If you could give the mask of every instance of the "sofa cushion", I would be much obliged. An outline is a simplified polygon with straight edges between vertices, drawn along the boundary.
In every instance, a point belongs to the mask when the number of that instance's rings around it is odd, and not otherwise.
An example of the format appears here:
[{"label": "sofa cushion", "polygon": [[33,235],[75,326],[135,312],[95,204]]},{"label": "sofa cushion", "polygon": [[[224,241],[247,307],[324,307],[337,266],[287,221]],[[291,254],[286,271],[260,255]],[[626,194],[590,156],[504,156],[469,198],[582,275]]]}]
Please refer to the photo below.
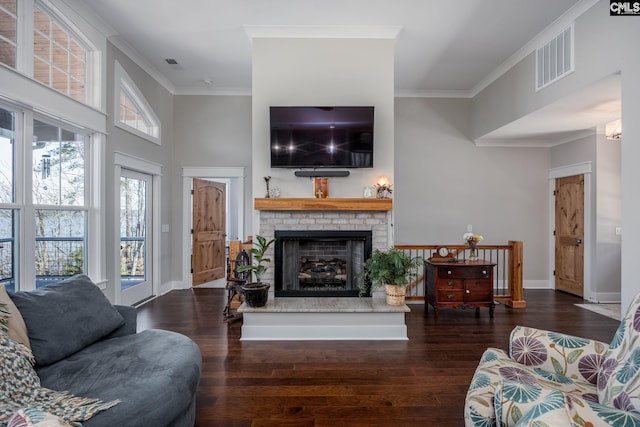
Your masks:
[{"label": "sofa cushion", "polygon": [[497,383],[494,403],[497,425],[506,427],[513,426],[528,426],[540,421],[543,416],[547,426],[570,425],[570,420],[565,403],[565,393],[535,384],[513,381],[505,379]]},{"label": "sofa cushion", "polygon": [[86,275],[78,275],[60,282],[48,285],[32,291],[11,293],[10,296],[22,315],[26,324],[31,347],[37,366],[48,365],[74,353],[106,336],[124,323],[124,319],[96,285]]},{"label": "sofa cushion", "polygon": [[630,306],[625,316],[622,320],[600,367],[598,375],[598,399],[600,404],[628,411],[640,412],[640,294],[638,294]]},{"label": "sofa cushion", "polygon": [[0,285],[0,303],[5,303],[10,315],[8,319],[8,334],[10,338],[24,345],[30,349],[30,343],[28,337],[27,329],[25,323],[21,314],[7,293],[4,285]]},{"label": "sofa cushion", "polygon": [[480,426],[496,424],[495,395],[497,387],[506,380],[513,381],[524,384],[531,384],[567,393],[575,394],[585,399],[596,399],[596,386],[586,381],[573,380],[560,374],[546,372],[536,367],[523,365],[513,360],[501,349],[489,348],[484,353],[476,370],[467,393],[465,401],[464,416],[466,425]]},{"label": "sofa cushion", "polygon": [[63,389],[82,396],[90,396],[103,400],[119,399],[121,403],[105,412],[100,413],[83,423],[83,427],[106,427],[121,426],[152,427],[172,425],[172,421],[188,412],[191,408],[199,381],[202,361],[199,347],[189,338],[175,332],[151,329],[135,334],[100,341],[54,364],[36,369],[43,386],[55,389]]}]

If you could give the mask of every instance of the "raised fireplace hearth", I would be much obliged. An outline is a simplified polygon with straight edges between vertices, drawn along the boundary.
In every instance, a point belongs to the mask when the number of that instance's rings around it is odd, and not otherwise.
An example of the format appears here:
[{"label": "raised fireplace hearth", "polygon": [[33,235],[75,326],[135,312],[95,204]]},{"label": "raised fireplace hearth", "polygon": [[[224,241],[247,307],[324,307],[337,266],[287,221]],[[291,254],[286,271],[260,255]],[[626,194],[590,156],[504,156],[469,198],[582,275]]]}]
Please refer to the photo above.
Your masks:
[{"label": "raised fireplace hearth", "polygon": [[275,232],[275,297],[358,297],[360,285],[364,279],[358,275],[366,259],[372,255],[372,232],[367,230],[281,230]]}]

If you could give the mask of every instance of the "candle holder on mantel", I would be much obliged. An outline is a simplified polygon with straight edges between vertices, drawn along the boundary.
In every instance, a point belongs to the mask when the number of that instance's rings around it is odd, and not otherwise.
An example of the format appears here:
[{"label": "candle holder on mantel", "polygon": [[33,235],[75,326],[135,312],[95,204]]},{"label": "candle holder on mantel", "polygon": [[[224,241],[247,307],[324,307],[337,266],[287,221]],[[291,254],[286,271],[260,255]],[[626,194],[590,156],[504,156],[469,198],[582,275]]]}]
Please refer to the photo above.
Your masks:
[{"label": "candle holder on mantel", "polygon": [[328,178],[324,177],[313,177],[313,182],[314,198],[326,198],[329,196],[328,185]]}]

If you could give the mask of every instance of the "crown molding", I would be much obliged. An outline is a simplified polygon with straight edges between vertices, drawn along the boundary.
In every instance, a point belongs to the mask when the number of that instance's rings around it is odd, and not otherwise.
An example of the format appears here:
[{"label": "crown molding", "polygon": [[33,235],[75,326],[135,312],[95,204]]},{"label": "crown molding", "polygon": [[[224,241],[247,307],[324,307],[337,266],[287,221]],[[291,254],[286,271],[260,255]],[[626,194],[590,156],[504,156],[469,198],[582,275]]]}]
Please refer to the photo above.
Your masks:
[{"label": "crown molding", "polygon": [[402,26],[349,26],[327,25],[311,25],[307,26],[297,25],[245,25],[244,29],[251,40],[258,38],[325,38],[334,39],[338,38],[353,39],[391,39],[395,40],[402,29]]},{"label": "crown molding", "polygon": [[561,139],[553,140],[531,137],[523,138],[482,138],[474,140],[474,144],[479,147],[495,147],[528,148],[550,148],[571,142],[577,141],[583,138],[596,135],[597,129],[595,128],[591,128],[573,133],[571,135]]},{"label": "crown molding", "polygon": [[581,0],[564,13],[506,60],[471,89],[471,97],[474,97],[518,63],[537,49],[547,43],[574,22],[579,17],[596,4],[600,0]]},{"label": "crown molding", "polygon": [[466,90],[395,90],[395,98],[466,98],[464,99],[472,98],[471,92]]},{"label": "crown molding", "polygon": [[115,35],[107,38],[109,41],[126,55],[141,68],[153,78],[168,91],[172,94],[175,94],[176,89],[175,85],[161,73],[136,50],[130,45],[119,35]]},{"label": "crown molding", "polygon": [[181,87],[176,89],[173,95],[202,95],[225,96],[252,96],[252,88],[217,88],[214,86],[212,87]]}]

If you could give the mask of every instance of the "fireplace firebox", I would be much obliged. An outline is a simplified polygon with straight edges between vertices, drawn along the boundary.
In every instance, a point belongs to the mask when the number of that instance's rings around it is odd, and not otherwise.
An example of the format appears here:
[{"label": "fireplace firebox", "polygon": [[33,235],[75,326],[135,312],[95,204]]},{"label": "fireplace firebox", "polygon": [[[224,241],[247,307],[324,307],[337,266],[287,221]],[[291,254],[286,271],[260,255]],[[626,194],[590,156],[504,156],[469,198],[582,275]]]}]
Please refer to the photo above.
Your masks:
[{"label": "fireplace firebox", "polygon": [[360,285],[364,279],[359,274],[366,259],[370,258],[372,251],[372,231],[314,230],[282,230],[275,232],[275,280],[274,296],[279,297],[358,297]]}]

